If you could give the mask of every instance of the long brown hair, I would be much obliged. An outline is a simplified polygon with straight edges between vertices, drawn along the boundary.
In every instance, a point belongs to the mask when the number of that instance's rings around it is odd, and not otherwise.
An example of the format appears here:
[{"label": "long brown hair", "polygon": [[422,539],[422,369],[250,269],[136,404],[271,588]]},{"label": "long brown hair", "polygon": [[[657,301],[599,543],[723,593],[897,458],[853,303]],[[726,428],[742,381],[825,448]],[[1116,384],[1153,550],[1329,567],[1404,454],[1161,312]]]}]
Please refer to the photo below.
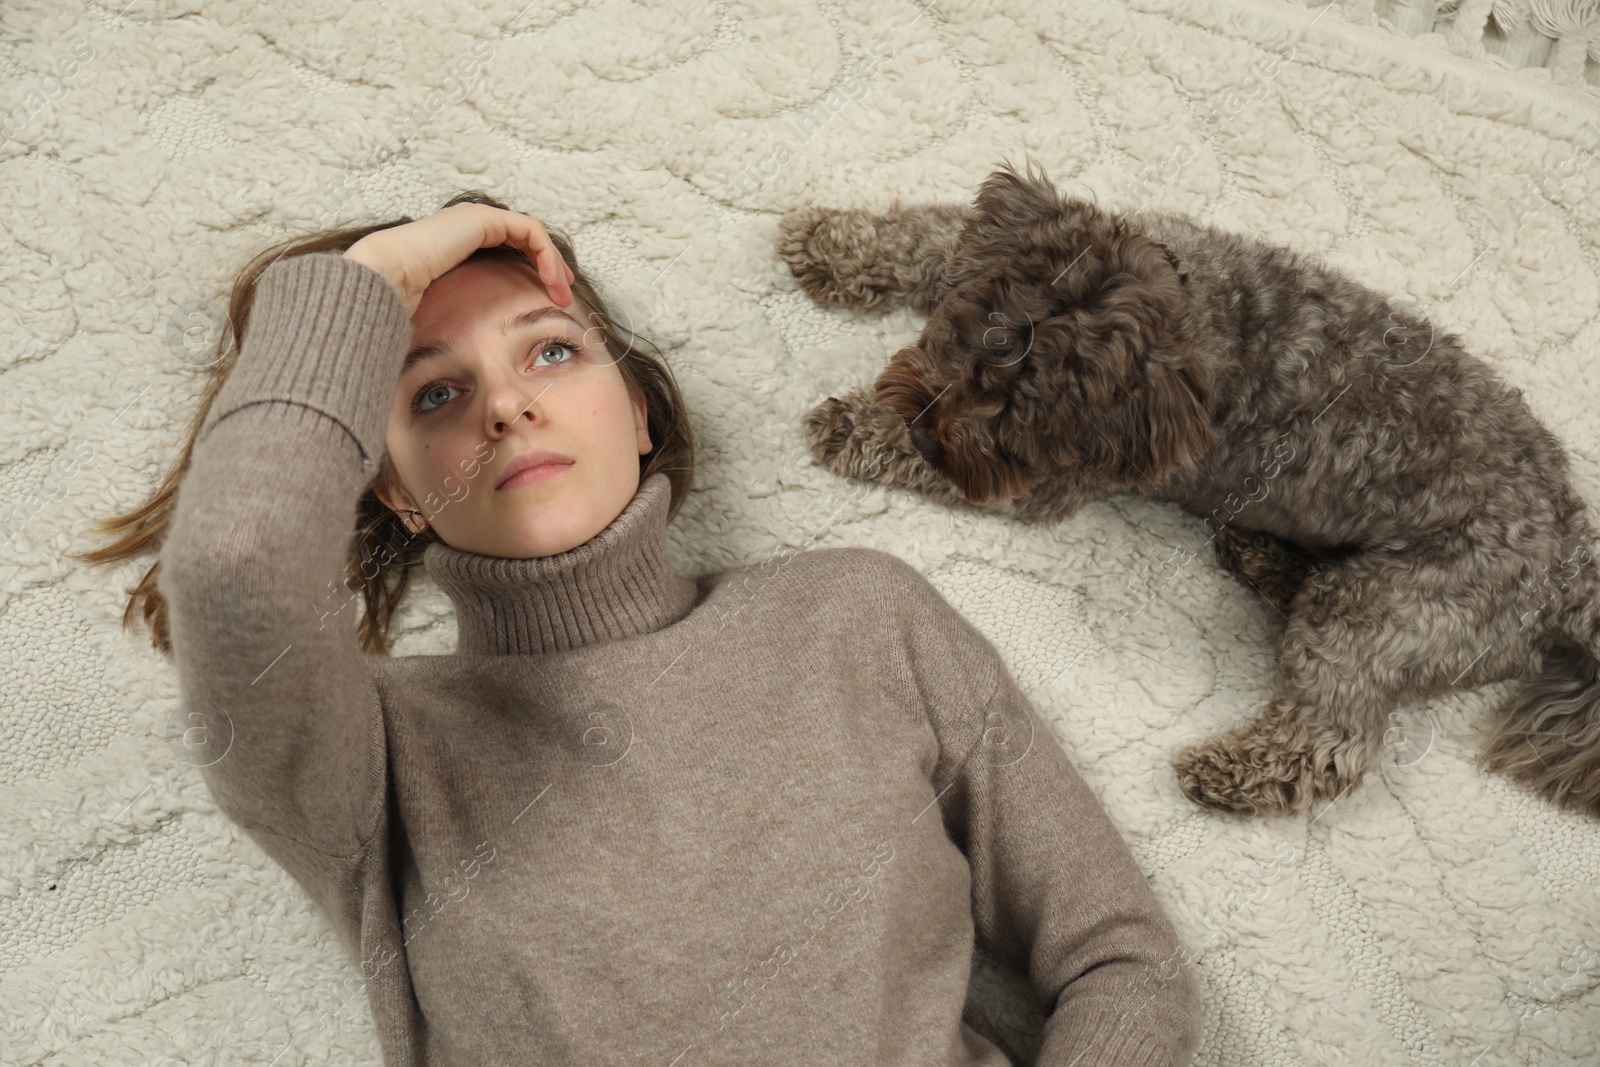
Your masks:
[{"label": "long brown hair", "polygon": [[[70,557],[88,565],[109,564],[160,549],[200,427],[236,360],[254,300],[257,279],[274,261],[292,256],[346,250],[367,234],[415,221],[409,216],[362,227],[328,229],[277,243],[257,254],[233,280],[226,324],[180,453],[160,486],[143,505],[123,514],[95,521],[93,533],[116,537],[109,545]],[[576,277],[569,288],[591,315],[591,324],[614,357],[632,398],[645,401],[652,450],[640,457],[640,482],[659,470],[670,478],[672,499],[667,522],[674,520],[692,483],[695,440],[679,389],[659,347],[620,323],[579,263],[567,235],[545,223],[546,233]],[[361,647],[374,654],[389,655],[389,625],[428,542],[440,540],[431,527],[416,535],[377,497],[375,486],[393,483],[394,471],[386,450],[378,471],[361,495],[348,552],[346,584],[362,596],[364,610],[357,629]],[[165,603],[157,590],[158,558],[133,588],[122,619],[126,631],[141,617],[158,652],[171,653]],[[505,244],[478,250],[465,260],[514,260],[534,266],[518,248]],[[482,191],[470,190],[455,195],[440,208],[470,202],[511,210]]]}]

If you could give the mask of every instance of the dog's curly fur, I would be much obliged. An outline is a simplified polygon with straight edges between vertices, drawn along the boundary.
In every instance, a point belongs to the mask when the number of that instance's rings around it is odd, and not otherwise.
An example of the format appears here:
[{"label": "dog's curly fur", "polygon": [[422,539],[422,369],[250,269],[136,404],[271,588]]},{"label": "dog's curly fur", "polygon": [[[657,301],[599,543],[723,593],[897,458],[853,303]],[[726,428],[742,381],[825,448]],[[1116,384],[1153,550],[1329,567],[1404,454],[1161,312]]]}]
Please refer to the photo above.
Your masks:
[{"label": "dog's curly fur", "polygon": [[1355,787],[1380,757],[1389,713],[1401,700],[1532,674],[1483,740],[1482,767],[1506,772],[1557,804],[1600,815],[1600,594],[1592,528],[1559,442],[1462,339],[1305,254],[1152,210],[1116,213],[1058,194],[1041,171],[1020,175],[1006,162],[982,183],[973,205],[894,206],[885,213],[803,207],[782,217],[778,249],[809,296],[865,310],[899,298],[930,315],[919,340],[895,354],[871,387],[825,401],[806,416],[805,431],[817,460],[839,474],[908,487],[946,505],[984,508],[1027,519],[1064,519],[1084,503],[1122,492],[1175,503],[1209,523],[1218,560],[1286,621],[1271,700],[1259,720],[1180,752],[1174,762],[1182,790],[1196,803],[1242,813],[1304,812]]}]

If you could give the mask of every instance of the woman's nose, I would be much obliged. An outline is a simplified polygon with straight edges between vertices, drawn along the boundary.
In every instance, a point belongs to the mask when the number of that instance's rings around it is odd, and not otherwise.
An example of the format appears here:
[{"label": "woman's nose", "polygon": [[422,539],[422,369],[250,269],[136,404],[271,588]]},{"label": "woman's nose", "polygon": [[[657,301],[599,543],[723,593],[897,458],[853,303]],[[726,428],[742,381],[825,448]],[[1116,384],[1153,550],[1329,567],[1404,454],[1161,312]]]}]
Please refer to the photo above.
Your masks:
[{"label": "woman's nose", "polygon": [[510,383],[497,386],[494,394],[490,399],[491,412],[497,425],[508,426],[516,422],[518,418],[525,417],[535,421],[539,413],[537,407],[551,383],[545,382],[532,389],[516,383]]}]

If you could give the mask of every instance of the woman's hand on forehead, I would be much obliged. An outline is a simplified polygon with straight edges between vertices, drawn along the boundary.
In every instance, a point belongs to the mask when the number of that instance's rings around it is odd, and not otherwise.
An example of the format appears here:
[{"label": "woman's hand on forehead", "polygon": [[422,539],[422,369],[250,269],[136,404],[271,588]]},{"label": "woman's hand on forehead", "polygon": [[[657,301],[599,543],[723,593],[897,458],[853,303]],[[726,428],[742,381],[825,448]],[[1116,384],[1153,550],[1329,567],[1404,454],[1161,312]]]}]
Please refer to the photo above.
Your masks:
[{"label": "woman's hand on forehead", "polygon": [[380,230],[361,238],[344,253],[345,258],[356,260],[382,274],[395,287],[409,316],[414,314],[428,285],[480,249],[508,244],[522,251],[536,268],[553,304],[564,308],[574,301],[570,286],[575,276],[551,241],[541,221],[525,214],[476,203],[459,203],[444,208],[420,220]]}]

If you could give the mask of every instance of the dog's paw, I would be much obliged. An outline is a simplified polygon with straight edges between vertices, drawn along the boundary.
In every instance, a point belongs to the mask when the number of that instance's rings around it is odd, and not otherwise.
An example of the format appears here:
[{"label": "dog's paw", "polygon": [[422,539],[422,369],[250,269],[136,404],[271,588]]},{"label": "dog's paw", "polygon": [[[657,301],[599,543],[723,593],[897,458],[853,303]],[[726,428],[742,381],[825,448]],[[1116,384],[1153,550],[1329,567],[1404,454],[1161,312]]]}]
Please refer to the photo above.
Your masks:
[{"label": "dog's paw", "polygon": [[789,211],[780,218],[777,251],[789,267],[799,287],[813,300],[838,304],[860,311],[880,307],[894,284],[893,274],[874,256],[879,221],[865,211],[805,207]]},{"label": "dog's paw", "polygon": [[1273,616],[1281,620],[1287,617],[1292,603],[1310,568],[1301,555],[1285,542],[1267,533],[1224,524],[1213,530],[1213,548],[1218,564],[1244,586],[1256,592],[1265,603],[1275,609]]},{"label": "dog's paw", "polygon": [[1235,738],[1217,738],[1183,750],[1172,762],[1181,789],[1190,800],[1202,806],[1235,813],[1258,815],[1290,814],[1306,811],[1327,788],[1310,770],[1307,759],[1299,753],[1280,753],[1270,759]]},{"label": "dog's paw", "polygon": [[902,421],[892,409],[874,404],[870,387],[849,392],[844,398],[830,397],[807,413],[803,421],[803,434],[813,456],[820,465],[839,475],[880,483],[918,488],[930,474],[924,461],[916,455]]},{"label": "dog's paw", "polygon": [[813,456],[819,464],[831,470],[838,470],[840,459],[850,442],[855,430],[855,417],[851,405],[836,397],[829,397],[806,414],[803,421],[803,433]]}]

